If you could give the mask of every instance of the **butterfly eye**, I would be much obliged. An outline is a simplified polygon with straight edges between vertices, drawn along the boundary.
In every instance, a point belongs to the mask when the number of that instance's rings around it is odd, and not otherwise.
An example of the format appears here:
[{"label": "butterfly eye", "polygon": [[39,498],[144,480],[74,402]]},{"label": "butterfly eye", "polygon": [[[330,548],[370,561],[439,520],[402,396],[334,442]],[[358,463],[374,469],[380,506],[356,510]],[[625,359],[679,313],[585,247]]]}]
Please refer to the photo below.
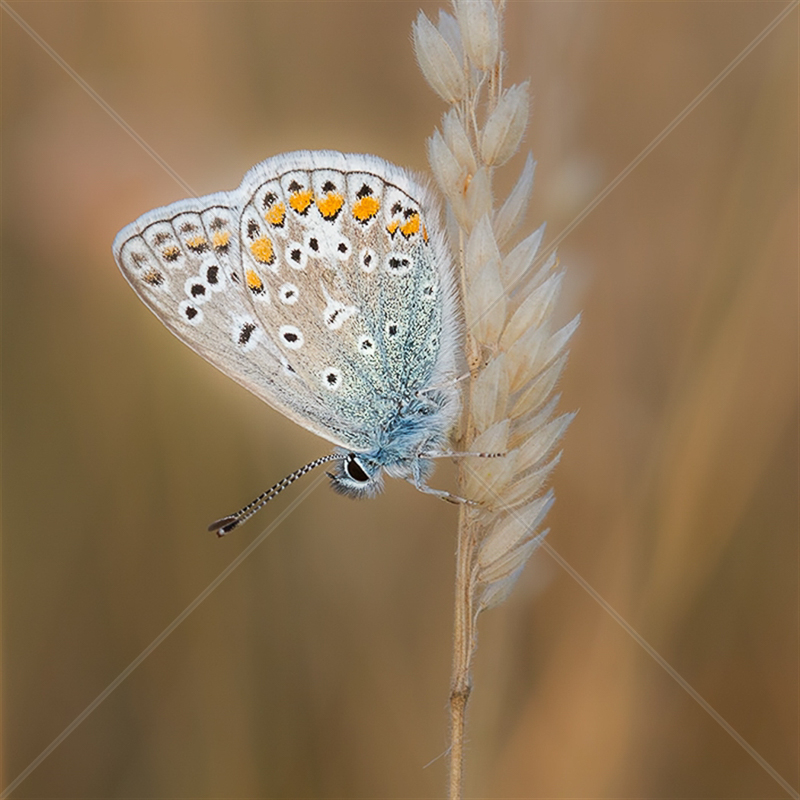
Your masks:
[{"label": "butterfly eye", "polygon": [[345,464],[345,470],[350,478],[356,481],[364,483],[368,482],[370,480],[369,476],[360,465],[356,459],[354,454],[350,454]]}]

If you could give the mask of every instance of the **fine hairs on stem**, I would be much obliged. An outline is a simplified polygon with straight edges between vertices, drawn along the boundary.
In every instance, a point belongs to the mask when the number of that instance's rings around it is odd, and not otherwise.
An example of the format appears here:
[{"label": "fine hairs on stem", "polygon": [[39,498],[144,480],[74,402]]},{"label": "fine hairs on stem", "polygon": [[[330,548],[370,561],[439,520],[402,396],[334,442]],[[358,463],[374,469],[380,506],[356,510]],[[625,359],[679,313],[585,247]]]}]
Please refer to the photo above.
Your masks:
[{"label": "fine hairs on stem", "polygon": [[501,458],[461,458],[458,493],[472,502],[460,506],[457,548],[453,666],[450,701],[451,723],[449,798],[462,798],[466,710],[471,688],[471,666],[477,643],[477,619],[481,612],[498,605],[509,595],[526,562],[548,532],[540,528],[555,496],[544,487],[561,454],[555,449],[575,414],[554,415],[559,396],[552,393],[566,363],[568,344],[580,317],[555,330],[551,319],[564,275],[553,252],[540,266],[534,264],[545,226],[509,245],[524,216],[533,185],[534,163],[530,154],[514,187],[503,203],[495,203],[492,187],[494,172],[518,152],[529,117],[529,84],[503,86],[504,54],[502,36],[504,0],[453,0],[452,13],[441,10],[436,25],[421,11],[413,26],[413,43],[420,69],[432,89],[451,106],[427,143],[430,166],[447,203],[448,231],[458,270],[465,322],[465,355],[470,377],[463,387],[463,414],[455,448],[463,452],[505,453]]}]

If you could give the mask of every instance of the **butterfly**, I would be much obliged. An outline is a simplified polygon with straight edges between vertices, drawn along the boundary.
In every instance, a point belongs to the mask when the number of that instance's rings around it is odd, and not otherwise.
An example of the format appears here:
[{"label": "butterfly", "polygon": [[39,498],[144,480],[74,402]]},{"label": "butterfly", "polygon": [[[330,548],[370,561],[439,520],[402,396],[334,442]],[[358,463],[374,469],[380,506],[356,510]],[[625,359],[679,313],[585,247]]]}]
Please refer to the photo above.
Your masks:
[{"label": "butterfly", "polygon": [[426,485],[436,456],[441,454],[460,407],[455,382],[461,329],[453,268],[432,191],[409,172],[375,156],[323,151],[301,151],[268,158],[248,171],[237,189],[182,201],[148,212],[119,232],[112,246],[115,260],[134,291],[167,328],[202,357],[290,419],[334,444],[334,451],[298,469],[237,512],[210,525],[219,536],[230,532],[296,479],[323,463],[332,463],[331,484],[335,491],[351,497],[373,496],[383,489],[384,474],[412,482],[418,489],[450,499],[450,495]]}]

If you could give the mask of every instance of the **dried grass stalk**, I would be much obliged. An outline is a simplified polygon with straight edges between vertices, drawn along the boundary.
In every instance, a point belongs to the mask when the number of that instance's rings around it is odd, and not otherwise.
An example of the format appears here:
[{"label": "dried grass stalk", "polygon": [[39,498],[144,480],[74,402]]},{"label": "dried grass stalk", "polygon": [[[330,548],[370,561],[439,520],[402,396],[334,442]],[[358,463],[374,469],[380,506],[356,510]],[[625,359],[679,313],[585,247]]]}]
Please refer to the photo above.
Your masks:
[{"label": "dried grass stalk", "polygon": [[454,15],[441,11],[436,26],[421,11],[413,26],[414,47],[421,70],[430,85],[451,106],[427,143],[430,166],[447,203],[448,231],[459,265],[466,327],[465,354],[470,374],[464,392],[464,413],[456,445],[460,451],[506,454],[498,458],[466,457],[459,464],[459,491],[469,502],[459,508],[453,671],[451,691],[451,737],[449,797],[462,798],[465,713],[471,689],[471,665],[476,646],[477,615],[503,601],[547,531],[539,530],[555,498],[552,490],[542,493],[560,455],[556,448],[575,414],[554,416],[558,398],[552,394],[567,361],[566,347],[579,322],[578,317],[556,331],[550,321],[564,279],[553,252],[540,268],[535,263],[544,232],[544,224],[509,250],[508,244],[524,217],[533,186],[535,163],[530,154],[510,195],[496,210],[491,183],[495,169],[509,161],[518,150],[529,119],[529,82],[507,88],[502,85],[503,50],[502,33],[503,0],[453,0]]}]

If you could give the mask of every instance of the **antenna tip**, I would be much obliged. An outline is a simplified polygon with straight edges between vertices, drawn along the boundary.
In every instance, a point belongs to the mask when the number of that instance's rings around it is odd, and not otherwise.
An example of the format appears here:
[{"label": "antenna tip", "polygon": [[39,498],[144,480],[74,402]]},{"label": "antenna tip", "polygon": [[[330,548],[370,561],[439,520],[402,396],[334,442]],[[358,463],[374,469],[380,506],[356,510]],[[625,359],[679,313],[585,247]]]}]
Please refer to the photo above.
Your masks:
[{"label": "antenna tip", "polygon": [[233,516],[228,516],[214,522],[208,526],[208,531],[216,533],[218,537],[224,536],[232,531],[239,523],[238,517]]}]

